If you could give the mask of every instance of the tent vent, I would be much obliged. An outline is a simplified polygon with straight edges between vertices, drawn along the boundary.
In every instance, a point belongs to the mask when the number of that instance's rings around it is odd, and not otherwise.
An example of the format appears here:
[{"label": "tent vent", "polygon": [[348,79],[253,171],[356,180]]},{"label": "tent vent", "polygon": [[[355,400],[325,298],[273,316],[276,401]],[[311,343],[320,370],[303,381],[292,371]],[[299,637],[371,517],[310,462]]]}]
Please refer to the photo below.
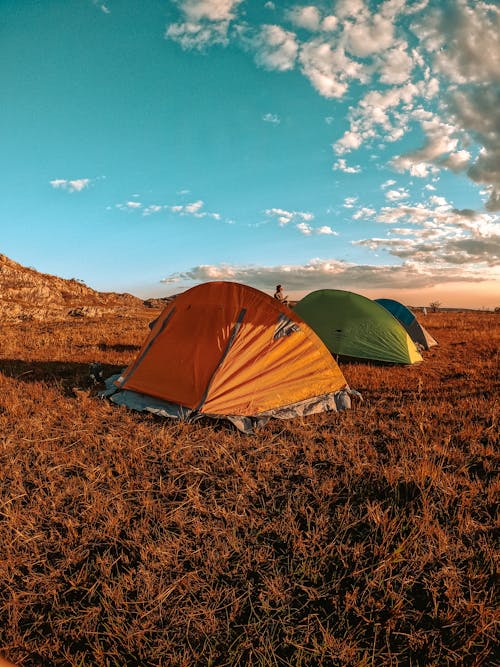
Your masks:
[{"label": "tent vent", "polygon": [[277,340],[285,336],[288,336],[295,332],[300,330],[299,325],[294,322],[288,317],[282,313],[278,317],[278,321],[276,327],[273,337],[273,340]]}]

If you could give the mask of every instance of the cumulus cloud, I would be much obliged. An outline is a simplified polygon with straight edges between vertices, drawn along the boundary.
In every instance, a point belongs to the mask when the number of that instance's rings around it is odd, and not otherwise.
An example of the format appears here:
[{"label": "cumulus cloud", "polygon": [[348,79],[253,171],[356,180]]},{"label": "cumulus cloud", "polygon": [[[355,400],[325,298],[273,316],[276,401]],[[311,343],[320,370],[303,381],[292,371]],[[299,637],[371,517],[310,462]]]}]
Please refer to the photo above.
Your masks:
[{"label": "cumulus cloud", "polygon": [[181,22],[169,25],[165,33],[165,38],[170,39],[178,43],[184,50],[195,49],[202,51],[215,44],[220,44],[224,45],[228,44],[228,22],[213,23],[209,24],[189,22]]},{"label": "cumulus cloud", "polygon": [[82,178],[78,179],[71,180],[65,179],[55,179],[49,182],[53,188],[65,190],[71,193],[75,192],[79,192],[89,187],[91,183],[91,179],[87,178]]},{"label": "cumulus cloud", "polygon": [[204,208],[204,203],[201,199],[193,202],[185,204],[170,205],[165,207],[171,212],[183,216],[188,216],[201,219],[202,218],[211,218],[217,220],[221,220],[221,214],[203,210]]},{"label": "cumulus cloud", "polygon": [[319,235],[326,235],[335,236],[339,235],[330,226],[324,225],[319,227],[315,227],[311,224],[315,217],[313,213],[304,211],[290,211],[279,208],[272,208],[265,211],[266,216],[277,220],[280,227],[284,227],[293,222],[295,227],[301,234],[306,236]]},{"label": "cumulus cloud", "polygon": [[340,158],[334,163],[333,168],[335,170],[339,170],[345,173],[357,174],[361,172],[361,168],[359,165],[351,166],[347,165],[345,159]]},{"label": "cumulus cloud", "polygon": [[307,223],[313,220],[314,216],[311,212],[297,211],[289,211],[279,208],[265,209],[266,216],[278,219],[278,225],[282,227],[292,222],[298,222],[298,224],[306,222]]},{"label": "cumulus cloud", "polygon": [[215,21],[229,20],[233,18],[236,7],[243,1],[241,0],[181,0],[181,6],[183,11],[189,20],[200,20],[205,19]]},{"label": "cumulus cloud", "polygon": [[321,20],[321,16],[320,12],[316,6],[310,5],[309,6],[299,7],[295,7],[288,11],[287,15],[289,20],[297,27],[313,31],[319,31]]},{"label": "cumulus cloud", "polygon": [[378,60],[378,70],[381,83],[392,85],[404,84],[410,78],[414,63],[413,59],[407,51],[408,45],[405,41],[401,41],[398,45],[385,52]]},{"label": "cumulus cloud", "polygon": [[404,199],[408,199],[409,195],[408,191],[403,188],[400,188],[396,190],[392,189],[385,192],[385,196],[388,200],[393,201],[398,201]]},{"label": "cumulus cloud", "polygon": [[388,49],[392,44],[394,40],[394,25],[392,21],[381,14],[363,16],[363,19],[355,21],[354,23],[346,23],[344,28],[347,39],[347,48],[350,53],[358,57],[363,58]]},{"label": "cumulus cloud", "polygon": [[296,228],[303,234],[309,236],[307,235],[311,235],[313,230],[312,229],[311,225],[305,222],[301,222],[297,224],[296,223]]},{"label": "cumulus cloud", "polygon": [[427,80],[423,79],[415,83],[409,82],[402,86],[395,86],[384,91],[372,90],[365,94],[357,106],[351,108],[348,117],[351,126],[333,146],[334,150],[338,155],[346,153],[359,148],[362,144],[383,134],[383,140],[393,142],[401,138],[406,132],[414,110],[416,99],[426,96],[432,97],[435,93],[432,79]]},{"label": "cumulus cloud", "polygon": [[321,38],[316,38],[302,45],[299,57],[302,72],[309,80],[315,89],[323,96],[327,98],[341,98],[347,92],[350,80],[358,80],[362,81],[366,79],[363,66],[347,56],[343,47],[339,45],[335,45]]},{"label": "cumulus cloud", "polygon": [[332,15],[327,15],[322,21],[321,26],[321,30],[325,32],[334,32],[338,27],[339,22],[336,16]]},{"label": "cumulus cloud", "polygon": [[257,34],[245,40],[246,45],[254,51],[254,56],[255,60],[258,65],[270,70],[286,71],[294,68],[299,47],[294,33],[286,30],[278,25],[263,25]]},{"label": "cumulus cloud", "polygon": [[338,236],[338,233],[331,228],[330,226],[325,225],[316,229],[316,233],[322,235],[331,235]]},{"label": "cumulus cloud", "polygon": [[235,10],[242,0],[181,0],[178,5],[184,20],[167,26],[165,37],[179,43],[182,48],[202,50],[214,44],[228,44],[228,30],[230,23],[235,17]]},{"label": "cumulus cloud", "polygon": [[349,196],[351,197],[346,197],[343,204],[344,208],[353,208],[357,201],[358,201],[358,197],[356,196]]},{"label": "cumulus cloud", "polygon": [[154,204],[152,204],[148,206],[143,210],[143,215],[146,216],[157,213],[163,210],[165,206]]},{"label": "cumulus cloud", "polygon": [[363,219],[371,219],[376,214],[376,210],[372,208],[368,207],[362,207],[356,211],[352,216],[352,218],[356,220]]},{"label": "cumulus cloud", "polygon": [[392,164],[400,172],[408,171],[412,175],[418,177],[426,177],[432,172],[438,171],[437,166],[445,166],[449,164],[457,165],[466,157],[466,151],[457,151],[460,129],[455,124],[442,122],[438,117],[434,117],[430,120],[424,120],[421,124],[425,137],[425,144],[420,148],[394,158]]},{"label": "cumulus cloud", "polygon": [[264,290],[270,290],[277,283],[286,284],[288,290],[312,290],[324,288],[355,290],[381,287],[386,288],[422,288],[450,282],[478,282],[484,279],[479,276],[464,274],[463,270],[436,268],[426,265],[420,266],[408,260],[399,265],[386,265],[352,264],[334,259],[326,259],[314,258],[303,264],[284,264],[273,266],[258,266],[254,265],[240,266],[227,264],[211,265],[200,265],[185,271],[173,273],[165,277],[161,282],[168,284],[189,283],[201,283],[214,280],[228,280],[245,283]]}]

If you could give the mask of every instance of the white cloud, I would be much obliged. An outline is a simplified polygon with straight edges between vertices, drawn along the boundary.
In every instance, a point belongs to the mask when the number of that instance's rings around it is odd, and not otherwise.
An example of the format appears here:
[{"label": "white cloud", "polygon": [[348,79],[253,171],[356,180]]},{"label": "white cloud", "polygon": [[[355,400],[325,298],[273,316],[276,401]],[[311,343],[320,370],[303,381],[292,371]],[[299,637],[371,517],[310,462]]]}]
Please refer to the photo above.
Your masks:
[{"label": "white cloud", "polygon": [[344,19],[368,15],[368,8],[363,0],[337,0],[336,7],[336,14],[340,19]]},{"label": "white cloud", "polygon": [[352,196],[350,197],[346,197],[344,200],[344,205],[343,203],[344,208],[353,208],[357,201],[358,201],[358,197],[356,196]]},{"label": "white cloud", "polygon": [[129,201],[127,202],[126,202],[125,206],[130,209],[134,209],[141,208],[142,204],[140,202],[134,201]]},{"label": "white cloud", "polygon": [[309,6],[299,7],[295,7],[288,11],[287,15],[290,21],[297,27],[313,31],[318,31],[320,27],[321,17],[320,12],[316,6],[310,5]]},{"label": "white cloud", "polygon": [[188,204],[184,206],[184,210],[188,213],[196,213],[203,207],[204,203],[202,200],[198,200],[198,201]]},{"label": "white cloud", "polygon": [[307,235],[311,235],[312,233],[312,228],[310,224],[303,222],[299,222],[301,223],[296,224],[296,227],[302,234]]},{"label": "white cloud", "polygon": [[381,186],[381,188],[384,189],[388,187],[392,186],[396,184],[396,181],[392,179],[387,179]]},{"label": "white cloud", "polygon": [[56,189],[62,189],[72,193],[73,192],[79,192],[89,187],[91,183],[91,179],[87,178],[81,178],[79,179],[70,180],[66,179],[55,179],[50,181],[50,185]]},{"label": "white cloud", "polygon": [[279,115],[270,113],[266,113],[262,116],[262,120],[265,122],[270,123],[274,125],[278,125],[281,121]]},{"label": "white cloud", "polygon": [[327,98],[341,98],[348,89],[350,79],[366,80],[362,65],[346,56],[345,50],[340,46],[334,47],[330,42],[320,38],[316,38],[302,45],[299,57],[302,72],[308,78],[315,89],[323,96]]},{"label": "white cloud", "polygon": [[183,49],[194,49],[203,50],[214,44],[228,44],[228,31],[230,23],[236,16],[235,10],[242,0],[181,0],[178,4],[184,20],[168,25],[164,37],[179,43]]},{"label": "white cloud", "polygon": [[353,214],[352,218],[356,220],[361,219],[368,219],[372,218],[376,214],[376,210],[372,208],[368,207],[363,207],[359,209]]},{"label": "white cloud", "polygon": [[350,109],[349,115],[350,127],[338,141],[332,146],[337,154],[343,154],[358,148],[364,143],[378,136],[383,130],[385,141],[395,141],[402,137],[407,129],[416,98],[429,93],[430,83],[422,80],[416,83],[409,82],[403,86],[393,87],[383,91],[371,90],[365,94],[357,106]]},{"label": "white cloud", "polygon": [[211,217],[218,216],[218,214],[214,214],[200,210],[204,207],[204,203],[201,199],[193,202],[185,204],[175,205],[165,207],[172,212],[178,214],[182,216],[190,216],[198,218]]},{"label": "white cloud", "polygon": [[265,209],[265,216],[277,218],[279,226],[285,226],[293,221],[301,223],[308,223],[314,219],[314,215],[310,212],[298,211],[289,211],[279,208]]},{"label": "white cloud", "polygon": [[409,197],[409,192],[402,188],[395,190],[392,189],[385,192],[385,196],[388,200],[393,201],[398,201]]},{"label": "white cloud", "polygon": [[337,3],[336,13],[338,17],[346,19],[343,25],[344,29],[343,33],[347,50],[354,56],[363,58],[383,52],[393,46],[395,41],[395,17],[403,9],[405,4],[404,0],[387,0],[378,6],[378,13],[372,14],[366,3],[356,0],[343,0]]},{"label": "white cloud", "polygon": [[339,155],[356,149],[360,147],[363,142],[363,137],[357,132],[350,130],[345,132],[342,138],[335,143],[333,147],[335,152]]},{"label": "white cloud", "polygon": [[338,236],[338,233],[333,230],[330,226],[325,225],[316,229],[316,233],[322,235],[331,235]]},{"label": "white cloud", "polygon": [[465,157],[466,151],[457,151],[459,139],[460,128],[450,123],[444,123],[438,117],[434,117],[430,120],[424,120],[421,124],[426,137],[424,145],[418,149],[396,157],[392,162],[393,166],[399,171],[409,171],[411,175],[419,177],[427,177],[430,173],[438,171],[437,166],[445,166],[449,163],[455,166]]},{"label": "white cloud", "polygon": [[460,172],[465,170],[470,164],[472,155],[469,151],[463,149],[452,153],[439,164],[445,166],[452,171],[456,172]]},{"label": "white cloud", "polygon": [[170,39],[176,42],[185,50],[196,49],[202,51],[208,47],[217,44],[228,45],[228,31],[229,23],[223,21],[209,24],[198,22],[188,22],[173,23],[169,25],[165,33],[165,38]]},{"label": "white cloud", "polygon": [[258,33],[254,36],[246,41],[247,45],[253,48],[255,60],[258,65],[270,70],[286,71],[294,68],[298,50],[298,44],[294,33],[286,30],[277,25],[263,25]]},{"label": "white cloud", "polygon": [[435,206],[440,207],[447,207],[451,208],[451,204],[450,206],[445,198],[441,196],[433,195],[429,197],[429,202]]},{"label": "white cloud", "polygon": [[345,159],[340,158],[334,163],[333,168],[335,170],[339,170],[346,173],[356,174],[361,172],[361,168],[359,165],[353,166],[348,166]]},{"label": "white cloud", "polygon": [[234,10],[243,0],[182,0],[179,4],[186,17],[191,21],[209,20],[210,21],[227,21],[233,19],[235,15]]},{"label": "white cloud", "polygon": [[165,208],[161,205],[152,204],[146,207],[145,207],[143,211],[143,215],[146,216],[162,211]]},{"label": "white cloud", "polygon": [[323,20],[321,24],[321,30],[325,32],[334,32],[338,27],[338,20],[336,16],[332,15],[327,15]]},{"label": "white cloud", "polygon": [[379,73],[380,81],[385,84],[392,85],[404,84],[410,78],[412,70],[414,66],[414,62],[412,58],[406,50],[408,46],[406,42],[400,42],[397,46],[388,50],[380,57],[378,69]]}]

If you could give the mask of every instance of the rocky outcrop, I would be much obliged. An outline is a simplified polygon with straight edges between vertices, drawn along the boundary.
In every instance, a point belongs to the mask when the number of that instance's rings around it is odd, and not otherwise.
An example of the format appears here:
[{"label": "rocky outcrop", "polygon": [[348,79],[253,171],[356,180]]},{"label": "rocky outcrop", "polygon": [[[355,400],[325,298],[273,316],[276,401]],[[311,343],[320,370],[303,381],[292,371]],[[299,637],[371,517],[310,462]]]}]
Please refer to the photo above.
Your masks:
[{"label": "rocky outcrop", "polygon": [[100,317],[108,314],[129,313],[139,310],[144,310],[143,300],[129,294],[103,293],[94,290],[77,279],[65,279],[55,276],[41,273],[33,268],[23,266],[0,253],[0,321],[14,321],[56,319],[71,317]]},{"label": "rocky outcrop", "polygon": [[157,309],[163,309],[176,298],[176,295],[168,297],[150,298],[143,301],[144,306],[148,308]]}]

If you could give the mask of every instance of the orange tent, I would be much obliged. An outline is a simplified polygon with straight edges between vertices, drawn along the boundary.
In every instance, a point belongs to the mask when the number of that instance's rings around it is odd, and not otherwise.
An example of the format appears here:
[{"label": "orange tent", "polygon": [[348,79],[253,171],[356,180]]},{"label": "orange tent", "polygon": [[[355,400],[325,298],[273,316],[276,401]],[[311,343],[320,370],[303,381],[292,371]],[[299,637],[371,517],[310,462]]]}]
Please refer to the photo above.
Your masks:
[{"label": "orange tent", "polygon": [[273,417],[283,418],[342,407],[342,390],[347,388],[346,381],[338,366],[320,339],[298,315],[261,291],[244,285],[228,282],[210,282],[195,287],[183,293],[167,306],[157,320],[136,358],[120,376],[109,379],[107,395],[116,403],[173,417],[192,419],[200,415],[228,418],[244,431],[250,431],[253,422]]}]

